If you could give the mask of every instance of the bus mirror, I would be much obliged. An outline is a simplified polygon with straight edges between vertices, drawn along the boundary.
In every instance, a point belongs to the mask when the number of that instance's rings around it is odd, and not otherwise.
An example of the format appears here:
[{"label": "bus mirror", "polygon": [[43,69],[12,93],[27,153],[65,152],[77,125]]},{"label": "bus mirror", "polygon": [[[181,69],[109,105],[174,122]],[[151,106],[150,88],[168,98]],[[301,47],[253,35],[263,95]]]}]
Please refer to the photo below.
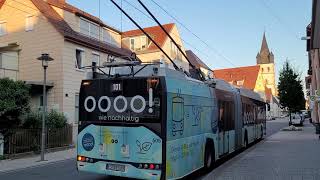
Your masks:
[{"label": "bus mirror", "polygon": [[216,86],[216,81],[213,79],[209,79],[204,82],[210,87],[215,88]]}]

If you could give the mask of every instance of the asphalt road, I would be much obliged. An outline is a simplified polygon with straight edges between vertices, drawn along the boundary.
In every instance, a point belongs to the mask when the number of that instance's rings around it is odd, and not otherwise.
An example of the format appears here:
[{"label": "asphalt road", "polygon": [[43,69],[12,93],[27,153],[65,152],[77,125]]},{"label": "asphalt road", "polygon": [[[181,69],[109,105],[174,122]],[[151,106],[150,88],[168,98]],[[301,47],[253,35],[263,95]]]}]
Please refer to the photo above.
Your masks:
[{"label": "asphalt road", "polygon": [[[37,167],[33,167],[21,170],[14,171],[0,174],[0,180],[72,180],[106,180],[117,179],[121,180],[121,178],[108,177],[94,174],[84,173],[78,173],[76,169],[76,160],[64,160],[66,161],[57,162],[53,164],[46,165]],[[288,122],[284,120],[276,120],[272,121],[267,121],[267,137],[277,132],[282,128],[288,125]],[[193,179],[201,179],[205,174],[200,173],[196,173],[190,177]],[[245,151],[241,153],[247,153]],[[232,160],[227,160],[230,161]]]}]

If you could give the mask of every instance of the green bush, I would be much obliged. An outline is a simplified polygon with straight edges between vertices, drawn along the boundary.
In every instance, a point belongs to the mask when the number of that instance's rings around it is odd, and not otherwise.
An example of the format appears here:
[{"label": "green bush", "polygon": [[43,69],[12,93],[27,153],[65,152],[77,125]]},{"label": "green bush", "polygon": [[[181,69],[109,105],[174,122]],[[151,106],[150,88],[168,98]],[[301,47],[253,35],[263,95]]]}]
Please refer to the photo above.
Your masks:
[{"label": "green bush", "polygon": [[22,128],[35,128],[33,129],[41,128],[42,126],[42,114],[39,112],[29,112],[24,118],[22,126],[24,127]]},{"label": "green bush", "polygon": [[3,78],[5,79],[0,79],[0,122],[1,126],[0,127],[0,131],[4,129],[8,129],[13,127],[17,127],[21,123],[21,119],[22,115],[28,112],[29,112],[30,92],[30,87],[23,82],[21,81],[14,81],[7,78]]},{"label": "green bush", "polygon": [[67,122],[67,120],[66,116],[62,113],[55,110],[51,110],[48,115],[47,120],[47,121],[48,128],[62,128],[62,127],[66,126]]},{"label": "green bush", "polygon": [[[51,110],[47,115],[46,118],[46,122],[47,128],[51,129],[52,128],[61,128],[67,125],[67,119],[65,115],[55,110]],[[41,128],[42,126],[42,112],[40,111],[38,112],[31,112],[26,115],[23,122],[23,127],[26,128]]]}]

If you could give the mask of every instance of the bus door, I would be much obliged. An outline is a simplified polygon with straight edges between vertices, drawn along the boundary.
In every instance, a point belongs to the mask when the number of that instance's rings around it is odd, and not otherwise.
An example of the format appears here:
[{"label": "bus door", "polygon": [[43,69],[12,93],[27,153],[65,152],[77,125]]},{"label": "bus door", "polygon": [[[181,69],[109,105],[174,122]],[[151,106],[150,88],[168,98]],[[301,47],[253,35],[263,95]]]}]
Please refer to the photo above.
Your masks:
[{"label": "bus door", "polygon": [[228,141],[229,135],[227,129],[227,121],[226,114],[229,112],[226,112],[226,106],[225,102],[223,102],[219,101],[219,123],[218,121],[219,129],[219,156],[221,156],[228,152],[229,150],[229,139]]}]

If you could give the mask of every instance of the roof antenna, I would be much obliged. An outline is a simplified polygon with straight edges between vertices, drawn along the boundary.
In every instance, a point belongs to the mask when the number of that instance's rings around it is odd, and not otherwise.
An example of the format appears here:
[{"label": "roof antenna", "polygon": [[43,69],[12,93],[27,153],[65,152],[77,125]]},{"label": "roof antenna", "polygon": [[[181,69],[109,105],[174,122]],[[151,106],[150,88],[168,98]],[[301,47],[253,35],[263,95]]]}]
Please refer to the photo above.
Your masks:
[{"label": "roof antenna", "polygon": [[169,56],[155,41],[155,40],[151,38],[151,36],[147,33],[145,31],[139,24],[124,11],[114,0],[109,0],[121,11],[122,11],[123,14],[141,30],[159,49],[170,61],[173,65],[175,69],[175,70],[180,71],[180,69]]}]

